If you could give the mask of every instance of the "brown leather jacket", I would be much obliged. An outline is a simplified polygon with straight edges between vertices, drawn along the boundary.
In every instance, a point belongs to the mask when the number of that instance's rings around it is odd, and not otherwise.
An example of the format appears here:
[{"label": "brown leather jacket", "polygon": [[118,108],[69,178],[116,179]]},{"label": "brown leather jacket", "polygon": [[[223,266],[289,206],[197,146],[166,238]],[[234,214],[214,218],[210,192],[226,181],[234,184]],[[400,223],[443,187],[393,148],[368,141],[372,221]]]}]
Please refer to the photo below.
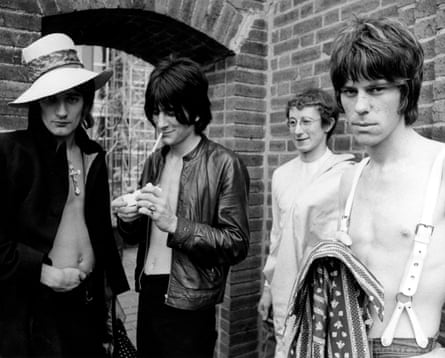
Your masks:
[{"label": "brown leather jacket", "polygon": [[[195,310],[214,305],[222,301],[229,267],[243,260],[247,255],[249,244],[248,209],[249,176],[245,167],[239,158],[231,151],[203,136],[199,145],[190,153],[185,156],[181,175],[177,209],[178,225],[175,233],[168,236],[167,245],[172,248],[172,261],[166,303],[176,308]],[[119,230],[126,242],[134,244],[139,243],[136,271],[136,290],[140,289],[139,281],[143,271],[149,239],[149,226],[151,222],[144,216],[133,223],[124,223],[119,220]],[[159,182],[165,162],[165,156],[169,149],[165,147],[155,152],[146,162],[140,183],[141,187],[150,182],[155,185]]]}]

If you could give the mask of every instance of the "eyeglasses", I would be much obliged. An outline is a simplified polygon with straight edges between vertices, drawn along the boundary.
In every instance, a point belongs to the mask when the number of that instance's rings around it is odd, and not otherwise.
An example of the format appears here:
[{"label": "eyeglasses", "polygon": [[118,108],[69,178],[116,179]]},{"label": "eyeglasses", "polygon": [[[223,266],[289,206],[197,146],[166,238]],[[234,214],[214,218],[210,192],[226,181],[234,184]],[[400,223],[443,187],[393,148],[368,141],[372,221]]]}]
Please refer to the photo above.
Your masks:
[{"label": "eyeglasses", "polygon": [[311,128],[314,123],[320,119],[310,119],[306,118],[296,119],[292,118],[287,121],[287,126],[292,129],[296,128],[298,124],[299,124],[302,129],[307,129]]}]

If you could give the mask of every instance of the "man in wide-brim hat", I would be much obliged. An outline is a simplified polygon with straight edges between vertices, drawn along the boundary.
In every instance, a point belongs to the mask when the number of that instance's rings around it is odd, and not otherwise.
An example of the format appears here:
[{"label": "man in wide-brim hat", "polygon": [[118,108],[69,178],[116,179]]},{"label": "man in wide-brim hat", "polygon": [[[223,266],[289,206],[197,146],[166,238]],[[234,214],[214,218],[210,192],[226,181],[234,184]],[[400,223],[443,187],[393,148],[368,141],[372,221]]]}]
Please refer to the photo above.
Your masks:
[{"label": "man in wide-brim hat", "polygon": [[9,105],[29,107],[28,129],[0,134],[0,195],[2,199],[0,217],[0,356],[79,357],[100,357],[106,354],[103,344],[106,329],[105,282],[115,295],[129,289],[113,235],[110,216],[108,183],[105,153],[97,143],[89,139],[85,129],[93,125],[91,114],[95,90],[103,86],[111,75],[111,71],[97,73],[85,69],[79,59],[73,41],[66,35],[57,33],[44,36],[23,50],[23,59],[28,70],[31,87]]}]

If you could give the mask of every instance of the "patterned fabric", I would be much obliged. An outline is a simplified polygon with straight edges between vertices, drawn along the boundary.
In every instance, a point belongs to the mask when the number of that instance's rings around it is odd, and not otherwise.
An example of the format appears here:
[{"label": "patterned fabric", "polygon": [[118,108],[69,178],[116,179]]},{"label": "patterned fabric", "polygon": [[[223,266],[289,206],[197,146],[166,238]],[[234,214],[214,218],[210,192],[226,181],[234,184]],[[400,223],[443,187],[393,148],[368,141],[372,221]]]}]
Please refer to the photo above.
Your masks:
[{"label": "patterned fabric", "polygon": [[28,71],[28,75],[30,82],[33,82],[47,72],[56,68],[64,66],[68,66],[82,68],[84,67],[80,61],[75,50],[71,49],[66,50],[62,50],[53,52],[47,55],[41,56],[33,60],[26,64]]},{"label": "patterned fabric", "polygon": [[294,302],[291,308],[287,327],[290,340],[288,357],[309,358],[327,357],[340,358],[369,358],[370,354],[366,331],[367,325],[371,325],[371,309],[375,312],[381,321],[383,318],[383,288],[377,280],[343,243],[332,241],[322,241],[310,252],[303,266],[293,291]]}]

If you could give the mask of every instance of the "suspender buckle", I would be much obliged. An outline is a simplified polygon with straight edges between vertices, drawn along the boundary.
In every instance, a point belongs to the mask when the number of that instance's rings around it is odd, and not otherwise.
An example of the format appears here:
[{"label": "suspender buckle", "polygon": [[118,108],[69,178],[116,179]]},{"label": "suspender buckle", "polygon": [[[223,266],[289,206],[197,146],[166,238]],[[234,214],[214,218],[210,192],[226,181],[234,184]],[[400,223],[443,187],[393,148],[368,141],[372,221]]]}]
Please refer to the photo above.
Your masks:
[{"label": "suspender buckle", "polygon": [[425,244],[428,244],[433,234],[434,230],[434,226],[432,225],[425,224],[421,223],[416,224],[415,235],[415,241],[417,241],[421,242]]}]

